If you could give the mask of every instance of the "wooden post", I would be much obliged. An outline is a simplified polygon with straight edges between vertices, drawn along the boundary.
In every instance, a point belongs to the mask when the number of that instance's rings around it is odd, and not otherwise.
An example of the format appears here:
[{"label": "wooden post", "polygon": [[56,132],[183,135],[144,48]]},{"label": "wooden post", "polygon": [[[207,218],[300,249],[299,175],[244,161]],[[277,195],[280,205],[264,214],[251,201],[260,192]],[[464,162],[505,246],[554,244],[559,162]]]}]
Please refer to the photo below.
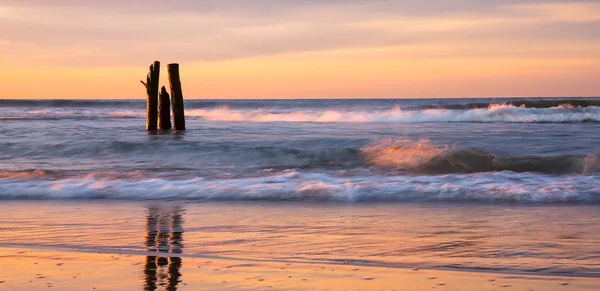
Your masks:
[{"label": "wooden post", "polygon": [[184,110],[183,97],[180,78],[179,69],[179,64],[174,63],[168,65],[169,80],[170,84],[171,94],[171,98],[174,122],[174,130],[185,130],[185,123]]},{"label": "wooden post", "polygon": [[158,99],[159,87],[160,65],[160,61],[156,61],[150,67],[146,82],[142,81],[140,82],[146,87],[147,95],[147,111],[146,126],[146,130],[156,130],[158,122]]},{"label": "wooden post", "polygon": [[162,86],[161,91],[159,96],[158,119],[158,129],[163,130],[168,130],[172,128],[170,117],[170,97],[166,90],[165,86]]}]

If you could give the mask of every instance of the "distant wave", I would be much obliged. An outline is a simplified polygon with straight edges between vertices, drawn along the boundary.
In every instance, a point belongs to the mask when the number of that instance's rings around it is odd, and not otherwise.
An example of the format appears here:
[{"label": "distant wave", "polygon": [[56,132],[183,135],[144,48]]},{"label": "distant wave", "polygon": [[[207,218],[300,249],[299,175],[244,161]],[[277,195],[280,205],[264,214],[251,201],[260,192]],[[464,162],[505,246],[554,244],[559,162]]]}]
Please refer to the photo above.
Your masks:
[{"label": "distant wave", "polygon": [[600,99],[530,99],[528,100],[509,100],[498,102],[473,102],[450,104],[434,104],[418,106],[421,109],[464,109],[462,110],[487,108],[493,105],[502,104],[511,105],[516,107],[535,108],[542,108],[565,107],[575,108],[596,107],[600,106]]},{"label": "distant wave", "polygon": [[404,110],[399,107],[395,107],[385,111],[361,111],[323,110],[304,110],[287,112],[274,110],[233,110],[227,107],[208,109],[196,109],[186,111],[187,116],[197,117],[211,121],[246,122],[337,122],[358,123],[381,122],[417,123],[456,122],[479,122],[483,123],[502,122],[525,123],[563,123],[600,122],[600,107],[581,108],[577,107],[563,106],[548,108],[533,108],[519,107],[508,104],[493,104],[486,108],[463,110],[440,109],[410,110]]},{"label": "distant wave", "polygon": [[197,178],[182,180],[168,180],[156,178],[144,179],[114,179],[80,178],[53,180],[41,179],[32,180],[10,179],[0,179],[0,199],[113,199],[136,200],[213,200],[234,201],[238,200],[301,201],[372,202],[381,201],[414,202],[435,202],[536,203],[577,203],[600,204],[600,180],[591,176],[554,176],[534,174],[519,174],[510,172],[467,174],[458,174],[439,176],[370,176],[342,177],[316,173],[306,173],[294,171],[287,171],[273,176],[233,179],[211,179]]},{"label": "distant wave", "polygon": [[[218,122],[286,122],[339,123],[375,123],[379,122],[398,123],[428,123],[451,122],[508,123],[567,123],[600,122],[600,106],[577,107],[569,104],[562,104],[555,107],[541,108],[532,108],[510,104],[491,104],[484,108],[464,109],[429,109],[407,110],[397,106],[386,109],[368,109],[354,108],[350,110],[319,108],[261,108],[257,109],[235,108],[224,106],[199,109],[194,107],[186,109],[186,118],[191,119],[197,119]],[[16,108],[12,107],[0,108],[0,120],[49,120],[72,119],[102,119],[145,118],[145,109],[134,106],[130,108],[79,108],[75,107],[57,108]]]},{"label": "distant wave", "polygon": [[9,108],[0,108],[0,120],[20,120],[24,121],[29,120],[65,120],[63,119],[82,120],[109,119],[120,119],[141,118],[145,118],[145,110],[124,109],[118,110],[102,108],[87,109],[85,108],[34,108],[36,109],[29,108],[21,109]]},{"label": "distant wave", "polygon": [[[516,98],[497,98],[493,99],[486,98],[482,99],[428,99],[428,104],[417,105],[425,100],[421,99],[331,99],[317,100],[313,99],[283,100],[264,100],[242,99],[238,100],[196,99],[189,99],[185,101],[186,108],[194,109],[203,108],[213,108],[227,106],[232,108],[247,109],[270,108],[327,108],[362,107],[376,105],[392,107],[403,104],[403,108],[412,110],[425,109],[459,109],[463,110],[485,108],[495,104],[509,104],[517,107],[538,108],[549,108],[562,106],[581,107],[589,107],[600,106],[600,98],[532,98],[528,99]],[[145,100],[120,100],[110,99],[106,100],[78,99],[73,100],[65,99],[48,99],[44,100],[20,99],[0,99],[0,108],[21,107],[70,108],[111,108],[134,109],[145,109]]]}]

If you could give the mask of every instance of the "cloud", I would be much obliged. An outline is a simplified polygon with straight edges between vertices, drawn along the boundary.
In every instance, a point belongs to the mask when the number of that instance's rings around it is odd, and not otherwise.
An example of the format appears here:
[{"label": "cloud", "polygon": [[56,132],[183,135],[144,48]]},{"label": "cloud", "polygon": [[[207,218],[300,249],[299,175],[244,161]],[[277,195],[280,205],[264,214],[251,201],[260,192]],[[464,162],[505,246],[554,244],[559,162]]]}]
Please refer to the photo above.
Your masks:
[{"label": "cloud", "polygon": [[[0,50],[6,59],[18,56],[25,61],[74,66],[98,66],[137,65],[157,58],[177,60],[183,62],[216,61],[301,52],[422,45],[430,47],[438,46],[442,54],[447,47],[464,46],[463,54],[468,54],[487,43],[505,47],[508,53],[570,43],[583,47],[587,44],[594,45],[600,37],[598,26],[600,6],[592,1],[571,2],[567,1],[515,0],[492,1],[454,0],[426,0],[419,1],[377,0],[366,1],[352,0],[227,0],[180,0],[176,1],[140,0],[125,1],[109,0],[100,1],[60,0],[5,0],[0,6],[0,39],[4,44]],[[462,52],[452,51],[455,55]]]},{"label": "cloud", "polygon": [[510,9],[517,13],[523,13],[539,20],[546,21],[574,23],[591,23],[600,22],[600,3],[594,2],[567,2],[561,3],[555,2],[551,3],[530,4],[510,6],[509,9]]}]

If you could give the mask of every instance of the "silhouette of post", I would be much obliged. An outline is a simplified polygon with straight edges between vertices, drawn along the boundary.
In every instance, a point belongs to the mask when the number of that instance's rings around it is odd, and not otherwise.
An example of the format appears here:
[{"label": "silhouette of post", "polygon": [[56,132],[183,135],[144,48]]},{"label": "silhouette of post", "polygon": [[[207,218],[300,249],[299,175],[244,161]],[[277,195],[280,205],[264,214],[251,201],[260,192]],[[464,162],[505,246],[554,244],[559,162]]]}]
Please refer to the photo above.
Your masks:
[{"label": "silhouette of post", "polygon": [[158,98],[159,88],[160,66],[160,61],[155,61],[153,65],[150,66],[149,72],[147,76],[146,82],[142,81],[140,82],[146,87],[147,95],[147,107],[146,130],[156,130],[158,122],[157,120],[158,110]]},{"label": "silhouette of post", "polygon": [[174,63],[168,65],[169,80],[170,84],[171,94],[171,100],[173,113],[174,125],[174,130],[185,130],[185,123],[184,110],[183,97],[180,78],[179,69],[179,64]]},{"label": "silhouette of post", "polygon": [[161,89],[159,97],[158,118],[158,129],[163,130],[168,130],[172,127],[170,119],[170,98],[169,94],[164,86]]}]

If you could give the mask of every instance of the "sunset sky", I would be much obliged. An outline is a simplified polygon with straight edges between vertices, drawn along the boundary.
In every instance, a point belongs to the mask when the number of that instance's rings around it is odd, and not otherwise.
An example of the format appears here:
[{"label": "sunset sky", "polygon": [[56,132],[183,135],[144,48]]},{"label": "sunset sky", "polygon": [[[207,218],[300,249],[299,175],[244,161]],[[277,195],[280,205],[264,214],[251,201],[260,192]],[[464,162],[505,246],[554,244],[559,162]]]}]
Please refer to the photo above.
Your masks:
[{"label": "sunset sky", "polygon": [[185,98],[362,98],[552,96],[600,96],[600,1],[562,0],[551,1],[529,0],[213,0],[1,0],[0,5],[0,98],[145,98],[145,91],[138,80],[144,79],[151,61],[160,60],[163,64],[163,85],[166,85],[166,63],[180,62]]}]

